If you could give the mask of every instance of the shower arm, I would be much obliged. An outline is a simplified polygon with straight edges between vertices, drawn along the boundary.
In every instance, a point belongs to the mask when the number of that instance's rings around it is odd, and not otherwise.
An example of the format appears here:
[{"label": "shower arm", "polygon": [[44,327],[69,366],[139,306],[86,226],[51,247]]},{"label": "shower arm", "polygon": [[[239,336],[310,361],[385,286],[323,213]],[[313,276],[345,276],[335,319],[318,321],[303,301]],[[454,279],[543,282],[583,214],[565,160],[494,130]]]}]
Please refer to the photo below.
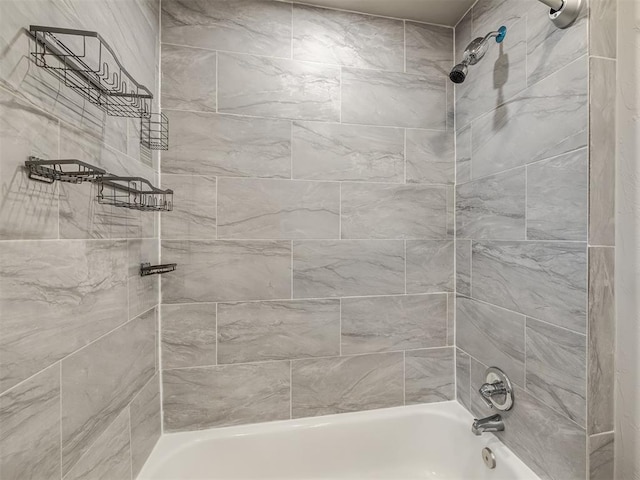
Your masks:
[{"label": "shower arm", "polygon": [[555,11],[557,11],[561,9],[564,4],[564,0],[538,0],[542,3],[546,5],[551,9]]},{"label": "shower arm", "polygon": [[537,0],[551,9],[548,13],[550,21],[557,27],[561,29],[567,28],[573,24],[577,19],[579,17],[583,0]]}]

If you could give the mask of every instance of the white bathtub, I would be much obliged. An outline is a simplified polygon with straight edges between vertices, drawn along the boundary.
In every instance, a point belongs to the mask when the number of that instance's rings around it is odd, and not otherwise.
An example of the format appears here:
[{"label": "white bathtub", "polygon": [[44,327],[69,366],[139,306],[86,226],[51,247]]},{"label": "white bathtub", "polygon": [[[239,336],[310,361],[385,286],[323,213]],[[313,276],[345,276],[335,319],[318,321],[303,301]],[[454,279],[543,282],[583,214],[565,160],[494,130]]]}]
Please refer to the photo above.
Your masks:
[{"label": "white bathtub", "polygon": [[[539,478],[511,452],[490,433],[475,437],[470,430],[472,416],[456,402],[440,403],[242,426],[163,435],[137,478],[146,480],[255,479],[413,479],[533,480]],[[484,446],[491,448],[497,460],[496,469],[489,470],[482,461],[481,451]]]}]

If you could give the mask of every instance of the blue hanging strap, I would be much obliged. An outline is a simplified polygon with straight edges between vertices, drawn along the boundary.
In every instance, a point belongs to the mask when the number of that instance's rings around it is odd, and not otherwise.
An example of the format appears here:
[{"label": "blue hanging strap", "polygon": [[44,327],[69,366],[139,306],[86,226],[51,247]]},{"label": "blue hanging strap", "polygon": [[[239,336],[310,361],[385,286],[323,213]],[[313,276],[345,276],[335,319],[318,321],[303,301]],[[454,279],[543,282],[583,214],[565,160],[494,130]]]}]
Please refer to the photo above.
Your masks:
[{"label": "blue hanging strap", "polygon": [[498,30],[498,34],[496,37],[496,41],[497,43],[501,43],[504,39],[506,35],[507,30],[506,26],[501,26]]}]

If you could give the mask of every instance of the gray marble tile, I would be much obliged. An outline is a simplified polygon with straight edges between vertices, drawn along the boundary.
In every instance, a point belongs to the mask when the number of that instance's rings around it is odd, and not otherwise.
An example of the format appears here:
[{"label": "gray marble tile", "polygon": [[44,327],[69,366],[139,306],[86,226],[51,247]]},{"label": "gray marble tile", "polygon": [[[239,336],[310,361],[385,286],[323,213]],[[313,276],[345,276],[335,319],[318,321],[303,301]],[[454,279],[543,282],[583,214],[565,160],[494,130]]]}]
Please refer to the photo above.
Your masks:
[{"label": "gray marble tile", "polygon": [[162,361],[163,369],[212,365],[217,364],[216,321],[216,305],[209,303],[202,304],[162,305],[161,327],[162,341]]},{"label": "gray marble tile", "polygon": [[[490,113],[475,120],[472,126],[472,172],[474,179],[542,159],[569,152],[586,145],[588,116],[587,105],[587,62],[585,57],[568,65],[542,81],[531,86],[511,100]],[[544,22],[549,23],[547,18],[543,18]]]},{"label": "gray marble tile", "polygon": [[293,5],[293,58],[299,60],[379,70],[404,71],[404,26],[402,21],[393,19],[335,10],[298,5]]},{"label": "gray marble tile", "polygon": [[342,68],[341,122],[371,125],[379,125],[446,130],[446,97],[445,78],[390,72]]},{"label": "gray marble tile", "polygon": [[588,149],[583,149],[549,160],[543,161],[527,167],[527,238],[535,240],[570,240],[587,241],[588,205],[589,187],[588,183],[589,169],[589,154]]},{"label": "gray marble tile", "polygon": [[128,257],[128,281],[129,319],[134,318],[146,312],[158,304],[158,300],[160,288],[159,278],[157,275],[145,276],[140,276],[140,267],[142,263],[159,264],[159,247],[157,238],[151,239],[136,239],[127,241]]},{"label": "gray marble tile", "polygon": [[456,292],[461,295],[467,296],[471,297],[471,240],[456,239],[456,275],[455,279],[456,285]]},{"label": "gray marble tile", "polygon": [[29,241],[3,242],[0,252],[0,329],[0,347],[3,353],[0,357],[0,392],[5,390],[43,369],[109,331],[127,320],[127,258],[125,241]]},{"label": "gray marble tile", "polygon": [[486,371],[489,367],[471,356],[470,361],[470,412],[477,418],[482,418],[495,414],[495,409],[486,405],[479,394],[479,390],[486,380]]},{"label": "gray marble tile", "polygon": [[471,125],[461,129],[456,132],[456,181],[457,185],[467,182],[471,180],[471,133]]},{"label": "gray marble tile", "polygon": [[311,298],[343,296],[404,294],[404,281],[405,259],[403,242],[394,240],[384,241],[293,241],[293,298]]},{"label": "gray marble tile", "polygon": [[218,359],[220,364],[249,362],[338,355],[340,351],[340,302],[337,298],[328,300],[304,300],[218,304]]},{"label": "gray marble tile", "polygon": [[526,342],[526,390],[540,400],[580,425],[584,427],[586,419],[586,336],[531,319],[527,317]]},{"label": "gray marble tile", "polygon": [[289,58],[291,53],[291,6],[287,4],[262,0],[164,0],[162,4],[162,42],[220,50],[285,57]]},{"label": "gray marble tile", "polygon": [[455,278],[454,263],[455,253],[453,240],[407,240],[406,245],[406,287],[407,293],[420,293],[453,292],[455,288]]},{"label": "gray marble tile", "polygon": [[496,366],[506,372],[512,382],[525,386],[525,317],[521,315],[467,298],[458,297],[456,304],[456,336],[457,346],[484,364],[491,366]]},{"label": "gray marble tile", "polygon": [[340,121],[340,67],[282,59],[224,53],[218,53],[218,112],[232,114],[305,120]]},{"label": "gray marble tile", "polygon": [[439,131],[412,129],[406,129],[406,183],[443,184],[453,184],[455,180],[455,140],[453,131]]},{"label": "gray marble tile", "polygon": [[244,239],[254,238],[267,239],[338,239],[340,229],[340,187],[339,183],[262,179],[218,178],[218,237]]},{"label": "gray marble tile", "polygon": [[165,240],[161,242],[163,259],[179,264],[177,271],[163,275],[163,286],[162,293],[163,303],[183,303],[291,298],[291,246],[289,241],[179,241]]},{"label": "gray marble tile", "polygon": [[591,0],[589,4],[589,54],[593,56],[612,58],[616,58],[617,42],[617,2],[609,0]]},{"label": "gray marble tile", "polygon": [[404,182],[404,136],[403,129],[371,126],[349,125],[336,123],[294,122],[292,128],[292,151],[293,179],[383,182]]},{"label": "gray marble tile", "polygon": [[614,432],[589,437],[589,480],[614,480]]},{"label": "gray marble tile", "polygon": [[539,2],[528,2],[527,9],[527,84],[531,85],[552,74],[576,59],[588,53],[588,8],[582,8],[578,19],[570,28],[560,29],[554,26],[548,19],[549,8]]},{"label": "gray marble tile", "polygon": [[162,188],[171,188],[174,192],[174,211],[162,213],[161,232],[161,237],[168,239],[174,238],[185,239],[216,239],[217,189],[216,191],[216,177],[162,174]]},{"label": "gray marble tile", "polygon": [[589,340],[588,357],[588,432],[592,434],[610,431],[614,430],[614,399],[611,394],[615,389],[614,381],[615,377],[615,338],[616,334],[615,315],[615,250],[611,248],[589,247],[589,298],[588,317],[589,321],[588,336]]},{"label": "gray marble tile", "polygon": [[444,187],[438,186],[379,184],[341,183],[341,234],[343,239],[364,239],[368,238],[391,239],[427,238],[432,239],[446,238],[446,192]]},{"label": "gray marble tile", "polygon": [[216,52],[200,49],[164,44],[162,48],[162,63],[161,67],[162,77],[162,109],[173,109],[216,112]]},{"label": "gray marble tile", "polygon": [[[145,384],[151,379],[155,372],[156,327],[155,312],[151,312],[130,322],[94,343],[64,359],[62,363],[61,386],[62,406],[61,410],[62,420],[61,434],[63,475],[69,472],[72,468],[88,450],[92,443],[96,441]],[[115,350],[119,355],[112,355]]]},{"label": "gray marble tile", "polygon": [[297,360],[292,362],[292,417],[297,418],[398,406],[403,405],[403,352],[330,358]]},{"label": "gray marble tile", "polygon": [[405,353],[405,404],[411,404],[426,403],[453,400],[455,396],[455,370],[454,347],[410,351]]},{"label": "gray marble tile", "polygon": [[456,25],[454,29],[454,49],[455,63],[462,61],[465,48],[473,39],[473,9],[470,8],[461,20]]},{"label": "gray marble tile", "polygon": [[589,142],[590,158],[590,179],[589,244],[594,245],[604,245],[611,246],[615,245],[615,156],[616,148],[615,115],[616,93],[616,61],[596,58],[590,58],[590,138]]},{"label": "gray marble tile", "polygon": [[0,433],[0,468],[3,478],[12,479],[38,479],[60,478],[60,365],[55,364],[0,396],[0,422],[2,426]]},{"label": "gray marble tile", "polygon": [[429,295],[392,296],[356,298],[344,298],[341,302],[341,352],[345,355],[446,346],[447,340],[447,294]]},{"label": "gray marble tile", "polygon": [[482,178],[456,187],[456,211],[457,235],[464,238],[518,240],[525,240],[526,220],[525,214],[526,206],[526,175],[525,168],[519,168],[507,172]]},{"label": "gray marble tile", "polygon": [[427,74],[433,76],[447,77],[453,62],[453,53],[454,41],[452,28],[435,25],[417,23],[406,21],[405,26],[406,60],[406,72]]},{"label": "gray marble tile", "polygon": [[580,243],[527,242],[474,242],[472,251],[473,297],[582,333],[586,332],[586,273],[587,269],[586,246]]},{"label": "gray marble tile", "polygon": [[542,478],[553,480],[580,480],[586,478],[586,436],[584,430],[562,415],[549,408],[523,389],[516,387],[515,392],[516,404],[510,412],[502,412],[505,420],[505,431],[497,435],[500,440],[538,475]]},{"label": "gray marble tile", "polygon": [[455,216],[456,200],[455,185],[449,185],[445,187],[446,201],[446,234],[449,239],[455,238],[456,228]]},{"label": "gray marble tile", "polygon": [[290,362],[282,361],[253,364],[231,365],[186,369],[168,370],[163,373],[163,391],[164,431],[196,430],[214,427],[288,419],[290,415]]},{"label": "gray marble tile", "polygon": [[528,0],[483,0],[473,5],[473,22],[474,36],[484,35],[487,32],[497,29],[496,25],[505,24],[508,28],[508,35],[514,27],[512,26],[525,14]]},{"label": "gray marble tile", "polygon": [[37,239],[58,238],[58,195],[57,184],[47,184],[29,180],[24,169],[24,162],[31,155],[43,158],[56,158],[58,153],[58,120],[41,112],[2,90],[0,94],[0,143],[2,147],[0,154],[0,240],[21,239]]},{"label": "gray marble tile", "polygon": [[137,476],[161,435],[162,419],[161,414],[160,375],[156,374],[138,394],[132,401],[130,405],[131,439],[131,457],[133,477]]},{"label": "gray marble tile", "polygon": [[170,123],[169,138],[170,149],[162,154],[162,173],[206,175],[240,176],[290,178],[291,168],[291,127],[289,121],[249,118],[193,112],[166,111]]},{"label": "gray marble tile", "polygon": [[[456,375],[456,400],[460,403],[469,411],[471,407],[470,366],[470,356],[458,348],[456,348],[456,357],[455,361]],[[459,301],[459,296],[456,300]]]},{"label": "gray marble tile", "polygon": [[88,449],[83,456],[64,477],[65,480],[107,480],[112,479],[125,480],[132,479],[131,460],[130,426],[129,409],[124,409],[116,419],[106,428],[102,434]]},{"label": "gray marble tile", "polygon": [[455,299],[456,295],[452,292],[447,293],[447,346],[455,346],[455,305],[456,301]]},{"label": "gray marble tile", "polygon": [[479,30],[476,26],[476,21],[474,12],[474,37],[483,36],[490,31],[495,31],[501,25],[505,25],[508,30],[504,41],[498,45],[492,40],[485,56],[478,64],[470,68],[468,80],[461,84],[456,85],[456,120],[457,128],[466,126],[474,119],[484,114],[492,111],[526,88],[527,84],[526,75],[526,30],[525,19],[518,19],[506,20],[502,18],[495,19],[493,24],[485,30]]}]

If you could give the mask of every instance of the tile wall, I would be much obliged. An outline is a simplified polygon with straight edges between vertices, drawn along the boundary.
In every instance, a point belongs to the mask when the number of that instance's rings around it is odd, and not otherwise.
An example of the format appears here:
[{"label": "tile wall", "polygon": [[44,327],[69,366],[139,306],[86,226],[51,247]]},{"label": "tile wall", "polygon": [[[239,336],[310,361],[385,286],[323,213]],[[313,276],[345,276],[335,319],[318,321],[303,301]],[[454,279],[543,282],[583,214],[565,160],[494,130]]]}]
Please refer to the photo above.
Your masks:
[{"label": "tile wall", "polygon": [[91,185],[47,184],[30,181],[21,167],[31,154],[45,159],[76,158],[120,174],[141,175],[157,181],[157,159],[139,146],[138,124],[132,120],[109,117],[31,62],[29,37],[26,32],[30,24],[96,30],[102,34],[138,81],[157,92],[159,52],[158,2],[151,1],[66,1],[7,0],[0,2],[0,418],[0,477],[8,479],[134,479],[161,433],[156,309],[159,291],[157,278],[138,276],[139,263],[158,259],[158,240],[155,215],[97,205]]},{"label": "tile wall", "polygon": [[454,286],[453,195],[454,173],[453,90],[445,77],[453,59],[453,29],[270,1],[232,1],[162,0],[162,104],[170,120],[170,150],[162,155],[162,181],[176,189],[176,211],[162,216],[162,259],[180,264],[179,270],[162,278],[162,358],[165,431],[188,430],[446,400],[454,398],[453,299]]},{"label": "tile wall", "polygon": [[547,8],[538,2],[514,0],[479,0],[455,28],[457,61],[470,40],[506,24],[509,30],[503,44],[491,46],[483,62],[471,68],[466,82],[456,88],[457,181],[456,186],[456,337],[457,399],[478,417],[495,413],[485,407],[477,393],[487,366],[494,365],[503,368],[517,387],[515,409],[505,414],[506,431],[498,436],[544,479],[613,479],[613,356],[614,182],[615,2],[592,0],[576,23],[566,30],[557,30],[547,18]]}]

